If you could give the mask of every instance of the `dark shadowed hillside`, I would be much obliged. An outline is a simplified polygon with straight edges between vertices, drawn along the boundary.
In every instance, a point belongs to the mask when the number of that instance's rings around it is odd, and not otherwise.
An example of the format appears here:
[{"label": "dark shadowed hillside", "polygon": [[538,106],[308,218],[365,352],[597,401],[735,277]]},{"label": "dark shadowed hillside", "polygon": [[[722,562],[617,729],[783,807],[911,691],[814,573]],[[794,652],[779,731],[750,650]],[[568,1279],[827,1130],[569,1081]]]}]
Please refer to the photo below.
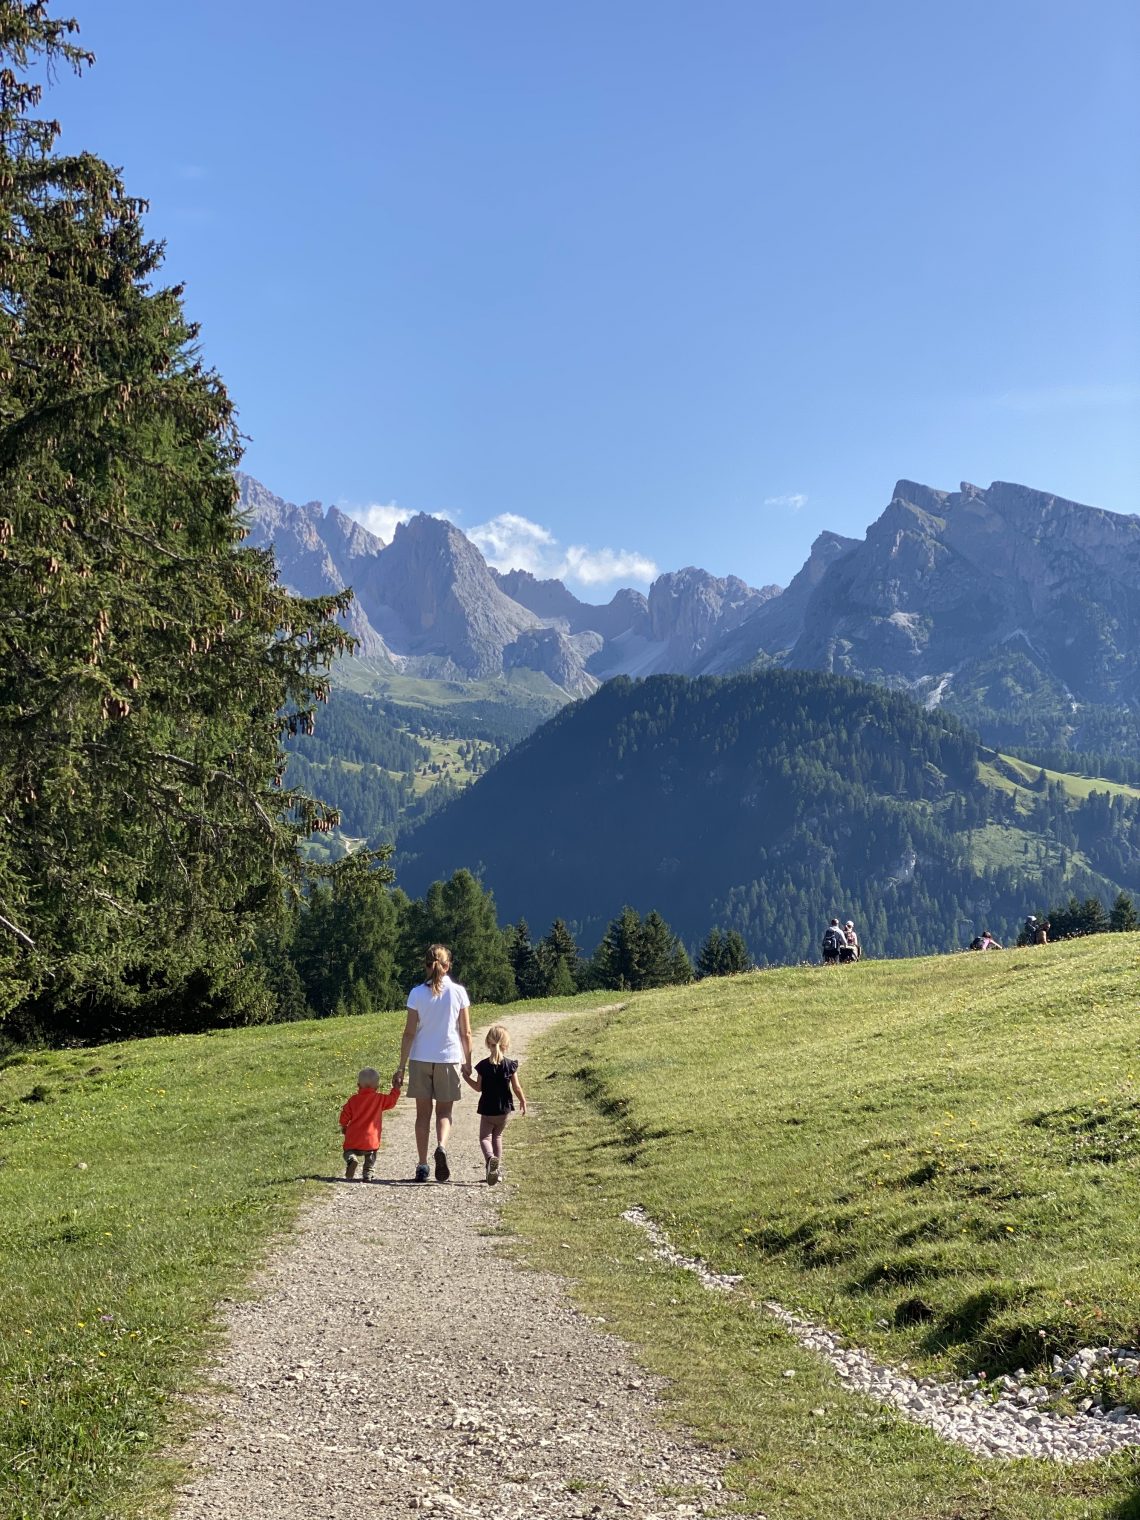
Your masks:
[{"label": "dark shadowed hillside", "polygon": [[872,953],[899,954],[964,945],[982,923],[1008,933],[1026,911],[1069,891],[1099,890],[1137,877],[1137,803],[1123,798],[1074,801],[1058,785],[1005,789],[978,775],[978,744],[951,716],[923,710],[903,695],[817,672],[770,671],[720,680],[661,676],[641,682],[619,679],[557,715],[458,799],[407,837],[397,879],[413,894],[462,864],[481,872],[506,917],[542,922],[559,915],[574,921],[588,945],[625,902],[643,910],[656,906],[690,943],[715,923],[740,929],[757,959],[773,963],[814,955],[822,926],[833,912],[855,918]]}]

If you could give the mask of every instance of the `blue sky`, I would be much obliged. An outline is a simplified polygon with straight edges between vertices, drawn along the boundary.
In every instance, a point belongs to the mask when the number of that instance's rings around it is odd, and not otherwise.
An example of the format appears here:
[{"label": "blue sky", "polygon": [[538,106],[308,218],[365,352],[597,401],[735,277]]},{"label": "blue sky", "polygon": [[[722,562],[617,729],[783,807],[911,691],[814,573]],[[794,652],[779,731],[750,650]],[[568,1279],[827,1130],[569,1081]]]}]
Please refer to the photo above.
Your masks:
[{"label": "blue sky", "polygon": [[98,65],[83,81],[60,79],[49,100],[69,146],[87,146],[123,166],[128,189],[151,199],[150,230],[168,241],[167,261],[251,435],[245,468],[288,499],[335,501],[383,530],[412,509],[449,514],[501,561],[564,574],[587,596],[689,563],[761,583],[788,581],[821,528],[857,534],[883,509],[900,475],[944,487],[1011,479],[1118,511],[1140,510],[1140,6],[1121,0],[959,0],[954,6],[847,0],[603,0],[435,0],[430,4],[351,0],[330,8],[271,0],[71,0]]}]

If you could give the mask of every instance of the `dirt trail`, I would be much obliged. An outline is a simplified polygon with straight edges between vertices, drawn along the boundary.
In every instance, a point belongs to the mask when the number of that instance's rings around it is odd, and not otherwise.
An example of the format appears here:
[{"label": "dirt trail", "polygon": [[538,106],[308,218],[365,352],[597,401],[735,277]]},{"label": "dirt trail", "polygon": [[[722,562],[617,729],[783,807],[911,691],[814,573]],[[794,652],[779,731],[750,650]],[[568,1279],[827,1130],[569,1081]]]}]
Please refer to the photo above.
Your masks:
[{"label": "dirt trail", "polygon": [[[421,1511],[463,1517],[680,1517],[713,1513],[730,1502],[721,1485],[722,1458],[662,1428],[655,1382],[631,1360],[628,1348],[571,1307],[560,1278],[515,1267],[495,1247],[500,1198],[510,1185],[512,1129],[530,1121],[514,1117],[506,1135],[506,1184],[495,1190],[484,1185],[473,1094],[465,1090],[448,1150],[454,1177],[448,1185],[410,1183],[415,1160],[411,1103],[402,1102],[387,1118],[377,1173],[381,1183],[335,1185],[309,1205],[258,1281],[256,1299],[227,1306],[227,1347],[213,1371],[223,1391],[207,1398],[207,1415],[189,1453],[192,1470],[175,1507],[176,1520],[348,1520]],[[526,1088],[525,1044],[564,1015],[540,1012],[509,1021]],[[340,1159],[332,1140],[330,1176]]]}]

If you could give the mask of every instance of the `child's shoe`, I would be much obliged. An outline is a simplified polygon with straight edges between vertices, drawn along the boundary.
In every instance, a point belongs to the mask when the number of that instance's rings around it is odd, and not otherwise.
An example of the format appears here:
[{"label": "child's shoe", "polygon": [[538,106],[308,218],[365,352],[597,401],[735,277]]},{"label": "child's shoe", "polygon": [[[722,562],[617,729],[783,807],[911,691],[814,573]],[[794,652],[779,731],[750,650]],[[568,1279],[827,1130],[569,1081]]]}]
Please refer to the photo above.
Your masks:
[{"label": "child's shoe", "polygon": [[486,1169],[486,1180],[489,1185],[493,1186],[497,1184],[500,1179],[500,1171],[501,1163],[500,1158],[493,1156],[487,1160]]},{"label": "child's shoe", "polygon": [[373,1179],[373,1175],[374,1163],[370,1161],[365,1161],[362,1172],[362,1181],[369,1184]]},{"label": "child's shoe", "polygon": [[355,1157],[347,1157],[345,1164],[345,1181],[351,1181],[355,1179],[357,1167],[357,1161]]}]

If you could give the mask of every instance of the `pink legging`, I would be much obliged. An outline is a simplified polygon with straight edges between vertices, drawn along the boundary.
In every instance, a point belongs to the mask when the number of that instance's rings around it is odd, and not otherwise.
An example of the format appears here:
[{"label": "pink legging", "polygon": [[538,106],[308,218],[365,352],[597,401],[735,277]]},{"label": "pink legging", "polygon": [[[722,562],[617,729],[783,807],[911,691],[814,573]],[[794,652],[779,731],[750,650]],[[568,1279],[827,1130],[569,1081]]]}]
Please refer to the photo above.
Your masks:
[{"label": "pink legging", "polygon": [[494,1116],[480,1116],[479,1144],[486,1160],[490,1160],[493,1155],[501,1159],[503,1154],[502,1137],[509,1118],[509,1114]]}]

